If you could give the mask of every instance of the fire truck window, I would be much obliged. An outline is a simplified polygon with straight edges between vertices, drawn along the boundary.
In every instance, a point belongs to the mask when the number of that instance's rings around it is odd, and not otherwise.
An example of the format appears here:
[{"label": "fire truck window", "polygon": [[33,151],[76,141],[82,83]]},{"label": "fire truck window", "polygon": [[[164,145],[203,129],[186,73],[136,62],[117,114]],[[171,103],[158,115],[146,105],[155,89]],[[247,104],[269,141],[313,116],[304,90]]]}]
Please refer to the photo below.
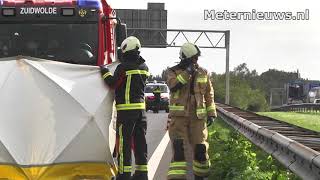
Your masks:
[{"label": "fire truck window", "polygon": [[[0,28],[0,58],[20,55],[40,58],[64,62],[82,64],[96,65],[98,50],[98,24],[1,24],[7,28]],[[79,52],[84,52],[83,54],[89,54],[87,59],[82,58],[81,62],[78,61],[79,56]],[[87,51],[85,52],[82,49]]]}]

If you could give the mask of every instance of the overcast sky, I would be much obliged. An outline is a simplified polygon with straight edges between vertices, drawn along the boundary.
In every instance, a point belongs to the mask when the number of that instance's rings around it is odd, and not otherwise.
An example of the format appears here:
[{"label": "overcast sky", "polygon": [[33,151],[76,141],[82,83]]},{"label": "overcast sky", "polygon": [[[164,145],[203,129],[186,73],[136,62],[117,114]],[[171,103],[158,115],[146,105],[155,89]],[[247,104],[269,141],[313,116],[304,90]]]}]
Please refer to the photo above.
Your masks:
[{"label": "overcast sky", "polygon": [[[270,0],[266,1],[248,0],[200,0],[196,1],[186,0],[137,0],[133,1],[125,0],[108,0],[113,8],[122,9],[147,9],[147,2],[164,2],[168,11],[168,28],[179,29],[196,29],[219,30],[231,30],[230,62],[231,70],[236,66],[242,63],[247,63],[251,70],[256,69],[259,74],[271,68],[288,71],[296,71],[298,68],[302,77],[316,80],[320,80],[320,4],[315,0]],[[224,10],[241,12],[242,11],[252,11],[253,8],[259,11],[276,11],[283,12],[292,11],[293,13],[303,11],[309,9],[310,19],[306,21],[254,21],[236,20],[232,21],[224,20],[204,20],[204,9],[220,11]],[[168,66],[172,66],[178,59],[179,48],[153,49],[145,49],[141,51],[149,66],[151,73],[156,74],[160,74],[162,70]],[[216,49],[202,49],[203,56],[199,60],[201,64],[211,71],[221,73],[225,71],[225,51]]]}]

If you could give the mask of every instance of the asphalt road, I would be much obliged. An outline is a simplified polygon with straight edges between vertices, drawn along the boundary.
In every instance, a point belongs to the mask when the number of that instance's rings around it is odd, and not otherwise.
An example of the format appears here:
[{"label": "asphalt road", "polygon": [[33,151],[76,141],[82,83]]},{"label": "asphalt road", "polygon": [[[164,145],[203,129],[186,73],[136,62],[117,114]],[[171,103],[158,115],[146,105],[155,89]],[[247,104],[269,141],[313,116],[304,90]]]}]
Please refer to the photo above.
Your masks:
[{"label": "asphalt road", "polygon": [[[170,143],[168,134],[166,129],[168,117],[168,113],[161,111],[156,114],[150,111],[147,114],[148,127],[147,128],[147,136],[146,134],[148,149],[148,174],[149,180],[167,180],[167,174],[172,156],[171,143]],[[191,175],[191,171],[188,171],[190,175],[186,178],[189,180],[193,180],[193,176]],[[134,163],[134,155],[132,154],[133,161]],[[189,162],[189,164],[189,170],[191,167]]]},{"label": "asphalt road", "polygon": [[147,132],[148,154],[149,163],[148,161],[149,173],[149,179],[158,180],[166,180],[167,173],[169,164],[172,156],[171,153],[171,147],[167,133],[166,129],[168,113],[163,112],[165,111],[160,111],[159,113],[155,114],[151,112],[147,112],[148,127]]}]

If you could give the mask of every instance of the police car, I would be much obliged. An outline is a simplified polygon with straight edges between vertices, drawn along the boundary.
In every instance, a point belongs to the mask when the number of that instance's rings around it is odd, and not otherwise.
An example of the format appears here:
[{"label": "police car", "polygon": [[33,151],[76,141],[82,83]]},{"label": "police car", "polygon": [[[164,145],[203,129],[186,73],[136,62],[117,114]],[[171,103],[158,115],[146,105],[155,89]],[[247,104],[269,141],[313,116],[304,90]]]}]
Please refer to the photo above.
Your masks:
[{"label": "police car", "polygon": [[163,82],[159,82],[155,81],[154,82],[150,82],[146,84],[145,91],[146,109],[146,111],[151,110],[154,112],[156,112],[156,110],[155,97],[153,92],[156,87],[159,87],[161,92],[160,97],[161,95],[160,104],[160,109],[158,110],[166,110],[164,111],[168,113],[169,111],[169,89],[167,85]]}]

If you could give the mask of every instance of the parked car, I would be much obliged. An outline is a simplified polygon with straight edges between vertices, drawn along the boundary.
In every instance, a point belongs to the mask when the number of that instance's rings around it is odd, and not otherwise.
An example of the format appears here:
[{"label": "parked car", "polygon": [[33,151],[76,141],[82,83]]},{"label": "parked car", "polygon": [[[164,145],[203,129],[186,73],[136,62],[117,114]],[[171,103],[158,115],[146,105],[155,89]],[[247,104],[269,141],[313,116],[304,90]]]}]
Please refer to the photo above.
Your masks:
[{"label": "parked car", "polygon": [[153,92],[155,88],[159,86],[161,92],[160,97],[160,109],[158,110],[165,110],[168,114],[169,110],[169,90],[168,86],[164,83],[158,82],[155,82],[151,83],[147,83],[145,89],[146,108],[146,111],[151,110],[154,112],[156,112],[156,110],[155,97]]}]

